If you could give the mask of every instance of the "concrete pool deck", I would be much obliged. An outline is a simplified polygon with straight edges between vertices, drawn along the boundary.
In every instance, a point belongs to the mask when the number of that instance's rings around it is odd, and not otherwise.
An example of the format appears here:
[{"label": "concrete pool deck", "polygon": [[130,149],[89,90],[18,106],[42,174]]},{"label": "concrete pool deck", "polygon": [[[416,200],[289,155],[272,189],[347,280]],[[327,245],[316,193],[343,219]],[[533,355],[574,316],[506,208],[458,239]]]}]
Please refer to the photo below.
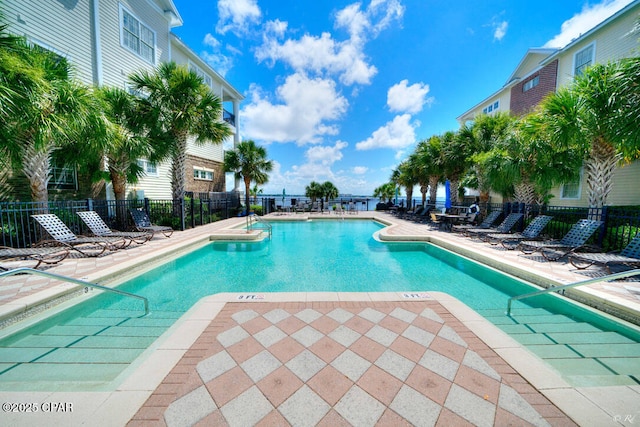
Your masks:
[{"label": "concrete pool deck", "polygon": [[[463,304],[442,293],[418,294],[269,294],[253,296],[222,294],[203,299],[161,338],[114,392],[52,393],[0,393],[3,402],[72,402],[74,413],[0,414],[0,420],[22,425],[53,423],[121,425],[127,424],[187,425],[202,419],[203,425],[217,422],[243,426],[246,420],[268,422],[280,419],[296,425],[298,420],[315,420],[330,425],[371,423],[392,424],[401,419],[412,424],[430,420],[445,426],[455,421],[480,425],[499,425],[524,419],[534,425],[573,425],[572,421],[580,425],[631,425],[639,410],[640,386],[596,387],[571,387],[526,349]],[[162,259],[207,243],[211,235],[225,235],[224,229],[241,225],[245,220],[236,218],[175,234],[170,238],[157,237],[147,244],[97,258],[70,258],[48,271],[85,280],[117,283]],[[565,263],[548,263],[510,251],[502,251],[488,245],[398,219],[386,213],[363,212],[346,218],[373,218],[390,225],[380,233],[381,240],[428,240],[464,255],[475,254],[513,274],[532,275],[535,281],[565,283],[587,279]],[[71,286],[39,277],[15,276],[4,278],[0,284],[0,316],[10,316],[70,290]],[[591,298],[602,298],[624,311],[640,313],[637,281],[585,286]],[[272,216],[269,220],[308,218],[305,214]],[[335,384],[336,390],[326,391],[327,384]],[[220,386],[228,392],[220,396]],[[227,234],[239,237],[236,230]]]}]

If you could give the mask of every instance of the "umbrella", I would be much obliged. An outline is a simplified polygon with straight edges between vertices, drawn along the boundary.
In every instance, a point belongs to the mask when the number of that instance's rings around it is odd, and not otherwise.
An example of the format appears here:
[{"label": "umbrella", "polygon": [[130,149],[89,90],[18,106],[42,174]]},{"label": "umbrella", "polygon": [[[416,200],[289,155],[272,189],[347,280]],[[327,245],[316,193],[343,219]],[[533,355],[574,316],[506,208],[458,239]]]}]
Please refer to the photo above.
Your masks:
[{"label": "umbrella", "polygon": [[450,181],[446,179],[445,184],[445,207],[446,209],[450,209],[452,205],[451,200],[451,196]]},{"label": "umbrella", "polygon": [[286,193],[284,188],[283,187],[282,196],[282,202],[284,206],[285,201]]}]

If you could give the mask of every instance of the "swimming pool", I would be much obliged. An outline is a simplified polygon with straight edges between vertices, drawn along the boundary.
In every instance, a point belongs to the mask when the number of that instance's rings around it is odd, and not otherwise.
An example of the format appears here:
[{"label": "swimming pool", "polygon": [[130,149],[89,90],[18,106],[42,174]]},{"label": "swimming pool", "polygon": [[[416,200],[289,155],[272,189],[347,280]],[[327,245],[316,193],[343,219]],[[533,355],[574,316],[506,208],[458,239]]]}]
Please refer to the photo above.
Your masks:
[{"label": "swimming pool", "polygon": [[102,294],[0,342],[0,390],[97,390],[112,387],[114,382],[160,335],[201,298],[219,292],[297,292],[336,291],[359,292],[412,291],[440,291],[449,293],[482,314],[560,371],[570,383],[577,385],[636,384],[640,366],[640,334],[633,328],[618,324],[576,305],[570,305],[551,295],[515,303],[513,319],[504,315],[507,297],[531,291],[526,284],[432,245],[423,243],[380,243],[371,236],[383,227],[374,221],[342,221],[274,222],[272,239],[256,243],[230,242],[212,243],[143,274],[121,285],[120,289],[145,296],[150,300],[151,315],[141,318],[140,302],[106,294]]}]

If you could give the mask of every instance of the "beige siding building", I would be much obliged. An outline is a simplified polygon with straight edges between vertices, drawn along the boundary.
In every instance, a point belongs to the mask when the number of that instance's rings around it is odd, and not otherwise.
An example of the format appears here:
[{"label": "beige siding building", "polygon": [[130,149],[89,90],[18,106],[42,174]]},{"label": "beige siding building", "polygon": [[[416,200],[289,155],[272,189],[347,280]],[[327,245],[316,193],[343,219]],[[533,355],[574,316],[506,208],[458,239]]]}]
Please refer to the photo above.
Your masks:
[{"label": "beige siding building", "polygon": [[[240,140],[238,125],[239,105],[243,98],[241,94],[178,38],[170,30],[184,24],[172,0],[87,0],[71,2],[63,2],[56,0],[3,0],[3,11],[11,32],[25,37],[31,42],[67,58],[74,69],[77,78],[87,84],[99,86],[110,86],[128,89],[128,75],[141,70],[153,70],[159,63],[171,61],[185,65],[199,74],[211,89],[222,101],[225,112],[220,119],[228,122],[233,134],[225,145],[236,145]],[[225,191],[225,182],[222,164],[225,156],[221,145],[207,144],[194,144],[192,139],[188,146],[188,171],[187,191],[194,192]],[[171,199],[170,164],[166,163],[154,165],[141,158],[139,163],[145,168],[145,175],[130,190],[131,195],[160,199]]]},{"label": "beige siding building", "polygon": [[[612,62],[627,57],[638,56],[640,46],[639,41],[640,35],[635,31],[640,17],[640,0],[636,0],[609,18],[576,39],[561,49],[530,49],[513,72],[505,85],[486,99],[472,107],[457,118],[458,122],[462,125],[481,114],[495,114],[500,111],[518,115],[526,114],[541,101],[544,96],[560,87],[569,85],[582,69],[592,64]],[[614,176],[614,187],[608,198],[608,205],[640,205],[640,162],[633,162],[616,169]],[[562,206],[588,206],[585,178],[581,175],[580,181],[566,184],[551,191],[553,197],[550,204]],[[492,201],[501,202],[501,196],[492,195]]]}]

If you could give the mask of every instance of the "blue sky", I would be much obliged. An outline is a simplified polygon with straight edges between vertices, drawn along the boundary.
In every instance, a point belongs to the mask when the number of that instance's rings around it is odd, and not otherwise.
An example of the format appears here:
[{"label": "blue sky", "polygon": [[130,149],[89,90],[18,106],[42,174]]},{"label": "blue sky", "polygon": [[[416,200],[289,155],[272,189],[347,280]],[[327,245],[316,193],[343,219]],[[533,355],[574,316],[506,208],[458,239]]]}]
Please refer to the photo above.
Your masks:
[{"label": "blue sky", "polygon": [[251,139],[266,147],[274,166],[268,183],[262,186],[264,194],[280,194],[285,187],[288,194],[301,194],[311,181],[332,181],[342,194],[371,195],[374,188],[388,181],[393,169],[412,152],[418,142],[436,134],[458,129],[457,117],[501,87],[529,49],[537,47],[561,47],[628,4],[632,0],[454,0],[365,0],[359,1],[277,0],[173,0],[185,23],[173,31],[246,97],[240,108],[240,127],[243,140]]}]

